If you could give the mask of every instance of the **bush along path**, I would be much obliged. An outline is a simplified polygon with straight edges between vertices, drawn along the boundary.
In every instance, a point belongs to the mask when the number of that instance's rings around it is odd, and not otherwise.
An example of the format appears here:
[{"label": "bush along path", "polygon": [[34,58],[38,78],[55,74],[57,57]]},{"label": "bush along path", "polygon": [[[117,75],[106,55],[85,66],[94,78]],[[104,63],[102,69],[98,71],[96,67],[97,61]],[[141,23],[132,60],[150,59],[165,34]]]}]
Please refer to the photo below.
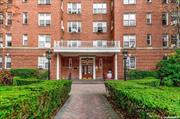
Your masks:
[{"label": "bush along path", "polygon": [[32,84],[27,85],[27,81],[25,83],[26,85],[21,85],[25,82],[19,84],[22,86],[0,86],[0,119],[49,119],[54,112],[55,111],[63,105],[63,104],[69,96],[69,93],[71,89],[71,81],[66,80],[62,80],[60,81],[45,81],[39,82]]},{"label": "bush along path", "polygon": [[114,111],[109,103],[106,98],[106,92],[104,84],[73,84],[72,86],[71,95],[67,102],[65,104],[57,114],[55,117],[55,119],[119,119],[119,118],[115,111]]}]

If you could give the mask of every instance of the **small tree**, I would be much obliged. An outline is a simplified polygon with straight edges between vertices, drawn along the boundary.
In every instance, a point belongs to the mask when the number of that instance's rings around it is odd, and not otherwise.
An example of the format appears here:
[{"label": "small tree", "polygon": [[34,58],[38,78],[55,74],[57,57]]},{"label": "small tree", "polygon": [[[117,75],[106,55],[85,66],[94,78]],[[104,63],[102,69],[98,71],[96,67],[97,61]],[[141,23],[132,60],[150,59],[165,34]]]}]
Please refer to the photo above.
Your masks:
[{"label": "small tree", "polygon": [[170,55],[167,60],[160,61],[157,66],[158,66],[158,74],[161,81],[161,85],[176,86],[180,86],[180,49],[177,49],[176,52]]}]

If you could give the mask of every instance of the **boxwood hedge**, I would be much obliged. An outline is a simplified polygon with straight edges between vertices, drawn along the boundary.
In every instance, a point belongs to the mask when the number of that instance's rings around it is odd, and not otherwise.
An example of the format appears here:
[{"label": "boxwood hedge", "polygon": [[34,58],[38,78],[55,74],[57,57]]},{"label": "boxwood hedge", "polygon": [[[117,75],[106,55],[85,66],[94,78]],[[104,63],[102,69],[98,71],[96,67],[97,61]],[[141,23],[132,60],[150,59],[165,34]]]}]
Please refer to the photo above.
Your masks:
[{"label": "boxwood hedge", "polygon": [[29,85],[19,86],[1,86],[0,89],[0,119],[35,119],[33,118],[40,119],[45,119],[50,118],[51,114],[58,108],[62,106],[63,103],[67,98],[71,88],[71,81],[66,80],[62,80],[60,81],[44,81],[42,82]]},{"label": "boxwood hedge", "polygon": [[[121,109],[126,110],[129,115],[132,119],[134,115],[139,118],[157,118],[171,116],[180,117],[180,95],[179,91],[180,91],[178,88],[162,87],[153,87],[151,82],[158,81],[157,79],[140,79],[142,80],[136,81],[137,80],[133,81],[134,80],[128,81],[107,81],[105,82],[106,88],[107,88],[112,99]],[[146,81],[147,80],[147,83],[145,83]]]},{"label": "boxwood hedge", "polygon": [[45,80],[42,80],[34,78],[26,78],[26,79],[18,77],[14,77],[13,80],[13,85],[18,85],[16,86],[24,85],[28,85],[34,83],[36,83],[44,81]]}]

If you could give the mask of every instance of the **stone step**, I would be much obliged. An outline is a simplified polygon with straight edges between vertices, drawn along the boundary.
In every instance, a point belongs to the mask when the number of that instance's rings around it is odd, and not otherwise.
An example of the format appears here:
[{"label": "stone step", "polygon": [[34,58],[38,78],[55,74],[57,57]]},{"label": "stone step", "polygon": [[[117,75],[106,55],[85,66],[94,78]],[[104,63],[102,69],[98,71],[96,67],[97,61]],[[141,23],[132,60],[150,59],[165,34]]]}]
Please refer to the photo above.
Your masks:
[{"label": "stone step", "polygon": [[73,84],[104,84],[104,80],[73,80]]}]

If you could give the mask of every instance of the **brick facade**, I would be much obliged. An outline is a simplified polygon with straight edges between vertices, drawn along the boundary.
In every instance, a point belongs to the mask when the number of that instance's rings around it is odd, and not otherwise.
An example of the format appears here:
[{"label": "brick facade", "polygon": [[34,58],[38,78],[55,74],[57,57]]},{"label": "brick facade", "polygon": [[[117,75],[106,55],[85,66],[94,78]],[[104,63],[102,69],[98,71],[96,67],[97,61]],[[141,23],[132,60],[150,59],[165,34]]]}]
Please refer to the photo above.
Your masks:
[{"label": "brick facade", "polygon": [[[116,41],[120,41],[121,46],[120,51],[117,55],[118,62],[118,79],[123,79],[123,58],[122,54],[123,44],[123,35],[130,34],[136,34],[136,48],[128,48],[129,56],[136,56],[136,69],[147,70],[152,70],[156,69],[156,64],[162,59],[164,55],[169,53],[173,51],[172,47],[164,48],[162,46],[162,34],[167,33],[168,26],[162,26],[162,12],[164,12],[163,5],[160,1],[155,0],[148,4],[145,0],[136,0],[136,4],[130,5],[124,5],[122,0],[96,0],[92,1],[70,0],[52,0],[50,5],[39,5],[37,0],[28,0],[27,3],[24,3],[20,0],[14,0],[13,3],[15,5],[19,8],[18,11],[19,15],[13,16],[13,22],[9,30],[5,30],[0,26],[0,33],[3,33],[3,47],[0,47],[0,55],[3,59],[3,68],[5,68],[5,56],[10,54],[11,58],[11,68],[38,68],[38,57],[43,56],[47,48],[38,48],[38,35],[43,34],[47,34],[51,35],[51,46],[52,52],[54,45],[54,40],[59,41],[63,39],[64,41],[73,40],[87,41],[98,40]],[[79,53],[78,55],[75,53],[69,53],[53,52],[51,62],[51,78],[56,80],[57,76],[57,54],[60,54],[59,71],[60,78],[68,79],[70,71],[72,79],[79,79],[79,58],[82,56],[94,56],[95,60],[96,78],[100,77],[103,78],[107,78],[108,69],[112,69],[113,79],[115,74],[115,53],[88,53]],[[51,25],[46,27],[42,27],[38,26],[38,13],[51,13]],[[132,27],[123,26],[123,13],[136,13],[136,25]],[[76,2],[81,3],[82,9],[81,14],[67,14],[67,3],[71,2]],[[107,33],[93,33],[93,21],[103,21],[107,22]],[[67,22],[70,21],[80,21],[82,24],[82,28],[80,33],[68,33]],[[93,14],[93,3],[107,3],[107,14]],[[8,48],[5,45],[5,33],[12,33],[12,46]],[[24,25],[22,22],[22,13],[27,11],[28,15],[28,24]],[[28,45],[23,47],[22,43],[22,34],[28,34]],[[147,46],[146,39],[147,34],[152,34],[152,46],[150,47]],[[146,13],[152,13],[152,24],[148,25],[146,23]],[[104,59],[103,60],[103,68],[101,69],[98,68],[100,58]],[[72,69],[68,68],[69,58],[72,58]],[[62,20],[63,22],[64,30],[61,30],[62,26]],[[63,6],[63,10],[61,9]]]}]

